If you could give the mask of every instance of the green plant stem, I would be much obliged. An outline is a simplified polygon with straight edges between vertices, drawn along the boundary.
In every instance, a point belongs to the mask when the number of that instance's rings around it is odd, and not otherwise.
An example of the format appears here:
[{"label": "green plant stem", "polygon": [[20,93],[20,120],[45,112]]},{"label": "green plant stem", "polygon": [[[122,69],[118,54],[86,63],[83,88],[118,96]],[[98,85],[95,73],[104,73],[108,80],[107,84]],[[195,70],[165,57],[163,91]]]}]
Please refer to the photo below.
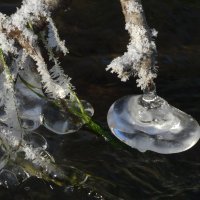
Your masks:
[{"label": "green plant stem", "polygon": [[107,141],[114,146],[120,148],[121,146],[120,141],[119,141],[114,137],[112,136],[110,132],[101,127],[99,124],[92,120],[90,120],[87,124],[86,122],[86,126],[95,133],[96,133],[101,136]]}]

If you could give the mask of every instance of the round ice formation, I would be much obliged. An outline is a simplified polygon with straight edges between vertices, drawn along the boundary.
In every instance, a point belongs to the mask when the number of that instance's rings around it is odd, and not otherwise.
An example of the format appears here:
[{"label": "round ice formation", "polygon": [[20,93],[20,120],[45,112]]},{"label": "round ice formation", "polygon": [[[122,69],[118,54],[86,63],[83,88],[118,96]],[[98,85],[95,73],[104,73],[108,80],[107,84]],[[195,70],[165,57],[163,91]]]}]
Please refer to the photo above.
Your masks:
[{"label": "round ice formation", "polygon": [[[43,111],[43,125],[48,129],[58,134],[66,134],[75,132],[79,130],[84,123],[80,118],[72,114],[68,111],[65,111],[61,110],[57,107],[51,103],[48,103],[44,106]],[[81,101],[84,109],[86,113],[90,116],[94,115],[94,111],[92,107],[89,103],[85,101]],[[70,101],[68,106],[69,108],[73,106],[73,108],[71,108],[80,112],[78,105],[70,105],[72,104]]]},{"label": "round ice formation", "polygon": [[190,148],[197,143],[200,137],[200,127],[196,121],[192,117],[170,105],[163,99],[157,96],[152,99],[145,99],[143,95],[139,95],[135,96],[127,96],[120,99],[113,104],[109,110],[107,119],[109,127],[114,135],[123,142],[132,147],[137,149],[142,152],[144,152],[148,150],[164,154],[168,154],[181,152],[186,150]]}]

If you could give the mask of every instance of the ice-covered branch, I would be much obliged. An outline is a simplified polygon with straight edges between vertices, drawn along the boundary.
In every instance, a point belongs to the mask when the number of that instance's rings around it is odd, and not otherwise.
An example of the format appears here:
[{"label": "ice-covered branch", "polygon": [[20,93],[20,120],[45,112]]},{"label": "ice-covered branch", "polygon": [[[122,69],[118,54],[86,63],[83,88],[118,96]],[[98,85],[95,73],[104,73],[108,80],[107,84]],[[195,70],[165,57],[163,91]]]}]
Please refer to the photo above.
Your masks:
[{"label": "ice-covered branch", "polygon": [[153,39],[157,34],[157,33],[154,29],[152,30],[148,27],[140,0],[120,0],[125,18],[126,24],[126,29],[129,33],[130,37],[130,42],[128,46],[128,50],[123,56],[115,58],[107,68],[107,70],[111,70],[112,73],[117,73],[119,78],[123,81],[127,81],[130,76],[134,75],[138,77],[137,82],[137,86],[143,90],[148,88],[152,86],[153,80],[156,76],[156,59],[155,61],[156,53],[156,46]]}]

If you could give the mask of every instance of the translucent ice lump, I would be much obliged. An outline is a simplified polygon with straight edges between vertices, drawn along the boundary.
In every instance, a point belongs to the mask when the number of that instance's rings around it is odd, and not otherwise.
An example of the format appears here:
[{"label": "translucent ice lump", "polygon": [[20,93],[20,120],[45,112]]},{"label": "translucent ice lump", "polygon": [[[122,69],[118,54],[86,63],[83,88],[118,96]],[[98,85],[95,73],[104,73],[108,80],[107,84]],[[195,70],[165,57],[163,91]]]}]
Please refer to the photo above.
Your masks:
[{"label": "translucent ice lump", "polygon": [[[48,129],[58,134],[65,134],[75,132],[79,130],[82,126],[84,123],[81,118],[78,117],[72,114],[68,111],[64,111],[60,110],[56,107],[50,103],[49,103],[45,105],[43,109],[43,125]],[[94,114],[94,110],[90,103],[89,103],[86,101],[81,101],[83,107],[86,113],[90,116],[91,116]],[[79,110],[79,108],[77,104],[75,105],[69,105],[72,103],[69,103],[67,107],[76,106],[72,108],[75,109]]]},{"label": "translucent ice lump", "polygon": [[200,127],[196,121],[192,117],[170,105],[163,99],[157,96],[152,99],[144,99],[144,95],[140,95],[136,96],[127,96],[120,99],[113,104],[109,110],[107,119],[109,127],[114,135],[123,142],[132,147],[137,149],[142,152],[144,152],[148,150],[164,154],[168,154],[181,152],[186,150],[190,148],[197,143],[200,137]]},{"label": "translucent ice lump", "polygon": [[[16,92],[18,100],[19,111],[19,115],[21,122],[22,127],[27,131],[32,131],[36,129],[41,125],[44,125],[48,129],[55,133],[60,134],[66,134],[78,131],[84,123],[81,118],[76,116],[66,109],[66,110],[61,109],[53,103],[48,101],[44,98],[40,97],[34,93],[21,82],[23,81],[18,80],[16,86]],[[94,110],[90,103],[86,101],[82,100],[81,103],[85,112],[90,116],[94,115]],[[67,104],[68,109],[78,110],[76,112],[81,112],[78,103],[68,101]],[[44,95],[38,84],[34,90],[39,94]],[[2,114],[4,116],[0,111],[0,119]]]}]

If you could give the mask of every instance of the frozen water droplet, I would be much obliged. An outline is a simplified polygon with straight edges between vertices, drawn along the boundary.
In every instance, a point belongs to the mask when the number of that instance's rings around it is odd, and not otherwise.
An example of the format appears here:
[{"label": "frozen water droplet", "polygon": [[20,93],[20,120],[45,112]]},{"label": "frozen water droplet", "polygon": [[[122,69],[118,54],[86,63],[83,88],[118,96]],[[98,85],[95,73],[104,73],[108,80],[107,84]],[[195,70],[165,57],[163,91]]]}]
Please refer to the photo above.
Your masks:
[{"label": "frozen water droplet", "polygon": [[[66,134],[75,132],[79,130],[82,126],[84,124],[82,120],[78,117],[72,114],[68,111],[64,111],[62,110],[50,103],[49,103],[44,107],[43,112],[43,123],[46,128],[58,134]],[[92,105],[85,101],[81,101],[84,109],[86,113],[90,116],[92,116],[94,112]],[[73,109],[81,110],[78,107],[78,105],[74,105],[73,103]],[[72,107],[71,103],[72,102],[68,103],[68,107]]]},{"label": "frozen water droplet", "polygon": [[45,150],[47,147],[47,142],[45,138],[41,135],[36,133],[28,133],[30,134],[25,134],[23,140],[24,138],[24,140],[26,143],[26,145],[30,145],[33,148],[41,148]]},{"label": "frozen water droplet", "polygon": [[81,128],[82,124],[80,120],[79,120],[70,113],[68,112],[64,112],[60,110],[56,107],[51,104],[47,104],[44,108],[43,113],[43,125],[48,129],[55,133],[60,134],[65,134],[75,132]]},{"label": "frozen water droplet", "polygon": [[17,179],[16,175],[12,172],[8,170],[4,169],[2,171],[1,169],[0,176],[0,185],[1,185],[7,188],[15,187],[15,186],[19,185],[19,181]]},{"label": "frozen water droplet", "polygon": [[165,154],[176,153],[184,151],[190,148],[197,143],[200,137],[200,128],[198,124],[192,117],[170,105],[163,99],[158,96],[150,102],[144,101],[142,94],[137,96],[128,96],[120,99],[113,104],[110,109],[108,113],[108,124],[111,130],[116,137],[128,145],[132,147],[137,149],[142,152],[149,150],[156,152]]}]

